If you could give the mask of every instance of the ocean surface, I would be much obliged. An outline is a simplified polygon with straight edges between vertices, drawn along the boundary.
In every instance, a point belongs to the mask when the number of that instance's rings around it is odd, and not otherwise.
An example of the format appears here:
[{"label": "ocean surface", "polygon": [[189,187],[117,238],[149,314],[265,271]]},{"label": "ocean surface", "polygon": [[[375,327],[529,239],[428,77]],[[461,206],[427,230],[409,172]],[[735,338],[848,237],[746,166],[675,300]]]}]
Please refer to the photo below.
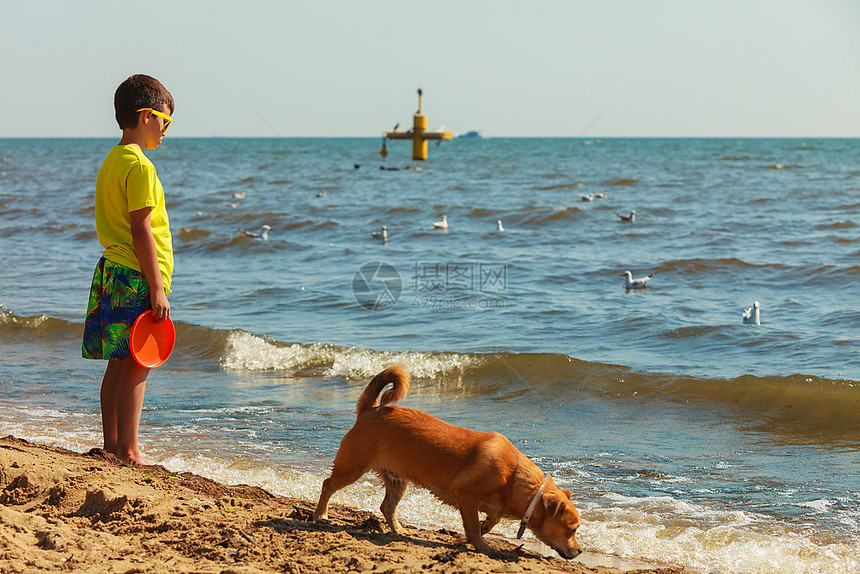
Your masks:
[{"label": "ocean surface", "polygon": [[[857,573],[860,565],[860,139],[459,139],[430,148],[428,162],[412,162],[408,142],[388,143],[389,157],[379,158],[380,139],[174,139],[168,136],[152,157],[165,188],[177,261],[170,299],[179,341],[171,359],[150,374],[140,435],[144,455],[170,468],[316,500],[343,433],[353,424],[355,401],[371,376],[398,361],[415,376],[410,395],[402,402],[467,428],[502,432],[562,486],[571,489],[584,521],[578,537],[589,554],[682,566],[697,573]],[[0,432],[79,451],[101,446],[98,392],[104,363],[80,359],[80,341],[90,279],[101,250],[94,232],[93,197],[96,172],[114,140],[0,140]],[[461,530],[458,516],[421,489],[411,489],[399,511],[405,524]],[[370,475],[334,497],[334,502],[375,511],[381,502],[380,481]],[[625,290],[624,270],[636,277],[655,273],[646,290]],[[742,310],[760,302],[761,325],[743,324]],[[517,525],[506,521],[493,531],[513,538]],[[238,233],[238,228],[257,232],[270,225],[267,240]],[[370,235],[387,225],[387,243]],[[447,232],[431,226],[447,214]],[[634,224],[617,216],[634,210]]]}]

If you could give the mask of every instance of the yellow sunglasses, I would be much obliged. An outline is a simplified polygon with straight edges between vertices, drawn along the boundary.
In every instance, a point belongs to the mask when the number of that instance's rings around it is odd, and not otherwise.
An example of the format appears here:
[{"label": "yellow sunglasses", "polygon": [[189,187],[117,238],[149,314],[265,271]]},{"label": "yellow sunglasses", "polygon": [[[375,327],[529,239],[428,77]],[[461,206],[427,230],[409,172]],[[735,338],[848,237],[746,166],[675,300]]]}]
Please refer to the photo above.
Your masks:
[{"label": "yellow sunglasses", "polygon": [[135,111],[140,112],[149,110],[152,114],[162,118],[164,121],[162,129],[162,133],[165,133],[172,121],[172,118],[166,114],[155,110],[151,108],[143,108]]}]

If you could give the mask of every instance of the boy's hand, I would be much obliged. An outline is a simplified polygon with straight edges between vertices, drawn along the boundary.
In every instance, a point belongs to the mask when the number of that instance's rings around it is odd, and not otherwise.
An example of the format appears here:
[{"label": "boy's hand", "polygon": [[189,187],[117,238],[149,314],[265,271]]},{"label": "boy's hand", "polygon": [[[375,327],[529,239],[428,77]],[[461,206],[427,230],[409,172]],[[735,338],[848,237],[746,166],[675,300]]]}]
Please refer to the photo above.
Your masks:
[{"label": "boy's hand", "polygon": [[152,313],[155,318],[159,320],[163,320],[169,318],[170,312],[170,305],[167,297],[163,290],[159,292],[152,290],[150,297],[152,309]]},{"label": "boy's hand", "polygon": [[130,212],[130,219],[132,239],[141,270],[145,277],[150,288],[150,299],[153,316],[158,320],[169,319],[170,307],[164,288],[158,265],[156,249],[150,223],[151,207],[146,207],[141,209]]}]

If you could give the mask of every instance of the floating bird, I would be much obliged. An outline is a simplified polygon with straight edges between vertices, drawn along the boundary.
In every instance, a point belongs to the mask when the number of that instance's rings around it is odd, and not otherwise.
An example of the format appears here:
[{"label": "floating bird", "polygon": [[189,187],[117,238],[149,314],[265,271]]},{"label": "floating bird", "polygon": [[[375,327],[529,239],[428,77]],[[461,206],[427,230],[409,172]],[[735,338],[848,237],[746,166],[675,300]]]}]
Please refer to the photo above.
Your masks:
[{"label": "floating bird", "polygon": [[438,221],[432,223],[433,227],[437,229],[447,229],[448,227],[447,215],[442,215],[442,220]]},{"label": "floating bird", "polygon": [[237,199],[241,199],[245,198],[245,192],[233,192],[232,194],[233,198]]},{"label": "floating bird", "polygon": [[500,220],[499,218],[497,221],[497,231],[504,231],[504,229],[501,218]]},{"label": "floating bird", "polygon": [[638,289],[647,287],[647,283],[656,273],[651,273],[650,275],[637,278],[633,278],[631,273],[628,269],[623,275],[626,279],[625,283],[626,289]]},{"label": "floating bird", "polygon": [[604,192],[596,192],[592,194],[595,197],[593,198],[602,199],[607,197],[607,194]]},{"label": "floating bird", "polygon": [[324,191],[319,191],[316,195],[316,197],[326,197],[327,193]]},{"label": "floating bird", "polygon": [[387,226],[383,226],[380,231],[373,231],[368,233],[374,238],[380,239],[384,242],[388,242],[388,235]]},{"label": "floating bird", "polygon": [[239,207],[240,203],[238,202],[223,202],[224,205],[230,207],[235,208]]},{"label": "floating bird", "polygon": [[751,324],[760,325],[760,306],[758,301],[754,301],[752,306],[744,310],[742,315],[744,324]]},{"label": "floating bird", "polygon": [[236,230],[240,234],[253,238],[258,238],[264,241],[268,239],[268,231],[272,229],[269,225],[264,224],[261,229],[259,233],[246,230],[240,228]]},{"label": "floating bird", "polygon": [[595,196],[594,194],[579,194],[581,201],[586,202],[591,202],[594,200]]},{"label": "floating bird", "polygon": [[619,213],[617,214],[623,223],[624,222],[635,223],[635,215],[636,213],[634,209],[633,211],[631,211],[629,215],[627,215]]}]

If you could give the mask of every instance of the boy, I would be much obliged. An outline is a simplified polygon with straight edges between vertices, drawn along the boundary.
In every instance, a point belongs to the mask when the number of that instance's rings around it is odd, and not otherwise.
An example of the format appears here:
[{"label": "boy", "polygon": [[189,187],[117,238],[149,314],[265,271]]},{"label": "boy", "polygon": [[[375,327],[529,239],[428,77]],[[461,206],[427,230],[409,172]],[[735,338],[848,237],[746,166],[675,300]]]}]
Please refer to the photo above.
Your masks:
[{"label": "boy", "polygon": [[96,267],[90,293],[82,347],[83,358],[108,360],[101,387],[100,399],[104,438],[104,449],[128,464],[152,464],[139,453],[137,441],[139,424],[149,369],[139,366],[131,356],[129,342],[130,328],[137,316],[151,307],[155,318],[162,320],[170,316],[168,297],[173,266],[172,241],[162,187],[154,166],[142,152],[159,147],[175,107],[172,96],[158,80],[145,75],[133,75],[117,88],[114,97],[115,115],[122,133],[121,141],[110,150],[102,165],[97,178],[95,195],[95,217],[97,234],[104,252]]}]

